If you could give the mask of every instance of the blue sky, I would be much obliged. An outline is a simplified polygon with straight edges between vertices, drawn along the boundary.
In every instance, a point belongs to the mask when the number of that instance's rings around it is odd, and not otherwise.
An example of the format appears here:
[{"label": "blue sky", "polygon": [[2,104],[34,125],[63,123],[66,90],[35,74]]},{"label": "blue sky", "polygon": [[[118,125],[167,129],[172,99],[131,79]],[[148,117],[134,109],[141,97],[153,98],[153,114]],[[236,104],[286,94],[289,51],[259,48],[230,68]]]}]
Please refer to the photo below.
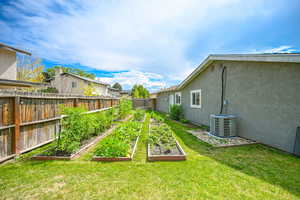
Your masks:
[{"label": "blue sky", "polygon": [[79,68],[94,73],[100,80],[110,83],[119,82],[127,89],[136,83],[145,85],[151,91],[179,83],[210,54],[223,53],[261,53],[284,52],[300,52],[300,0],[253,0],[249,1],[239,0],[213,0],[209,1],[191,0],[155,0],[151,1],[135,0],[101,0],[97,1],[77,0],[1,0],[0,5],[0,42],[5,43],[31,51],[34,56],[42,58],[46,68],[57,64]]}]

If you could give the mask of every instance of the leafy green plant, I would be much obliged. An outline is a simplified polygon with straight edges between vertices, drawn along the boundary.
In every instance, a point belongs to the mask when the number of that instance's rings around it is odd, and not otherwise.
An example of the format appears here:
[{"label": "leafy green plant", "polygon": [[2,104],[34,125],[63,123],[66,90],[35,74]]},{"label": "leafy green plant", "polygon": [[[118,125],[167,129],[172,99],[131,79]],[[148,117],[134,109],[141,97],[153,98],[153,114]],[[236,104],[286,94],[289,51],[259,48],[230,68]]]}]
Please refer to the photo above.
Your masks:
[{"label": "leafy green plant", "polygon": [[67,115],[62,121],[62,130],[56,143],[55,152],[61,152],[67,154],[71,154],[78,150],[82,144],[83,141],[87,140],[96,135],[104,131],[111,126],[113,118],[112,111],[108,111],[104,112],[89,114],[85,114],[86,110],[82,108],[62,108],[62,114]]},{"label": "leafy green plant", "polygon": [[111,137],[112,138],[108,138],[102,142],[100,147],[95,150],[95,155],[102,157],[123,157],[127,156],[129,145],[130,144],[123,142],[125,141],[116,140],[115,138]]},{"label": "leafy green plant", "polygon": [[164,124],[159,124],[161,125],[152,125],[150,132],[149,139],[148,137],[149,144],[153,146],[154,145],[161,147],[165,153],[166,152],[171,151],[176,145],[176,141],[174,137],[171,129],[168,125]]},{"label": "leafy green plant", "polygon": [[124,119],[129,113],[130,115],[130,113],[132,109],[132,101],[127,99],[124,99],[124,98],[120,100],[119,109],[119,115],[120,119]]},{"label": "leafy green plant", "polygon": [[170,108],[170,118],[176,120],[181,120],[179,119],[183,118],[183,109],[181,105],[179,105],[173,104],[175,105],[171,105]]},{"label": "leafy green plant", "polygon": [[155,120],[156,122],[160,123],[164,122],[164,118],[157,114],[158,113],[152,112],[151,114],[151,118]]},{"label": "leafy green plant", "polygon": [[135,121],[142,121],[143,120],[145,115],[145,111],[141,109],[137,109],[134,114],[133,119]]},{"label": "leafy green plant", "polygon": [[113,119],[113,113],[112,109],[109,110],[105,112],[102,112],[98,113],[95,115],[96,121],[96,128],[97,132],[102,132],[111,127],[111,126]]},{"label": "leafy green plant", "polygon": [[87,111],[82,108],[64,108],[63,110],[63,114],[68,116],[69,117],[65,117],[62,121],[62,130],[60,134],[60,136],[57,142],[56,150],[64,152],[71,153],[75,152],[80,146],[82,138],[83,138],[87,137],[85,135],[88,130],[91,127],[85,123],[89,120],[86,120],[84,115],[82,115],[85,111]]},{"label": "leafy green plant", "polygon": [[94,153],[96,156],[107,157],[121,157],[128,156],[130,153],[132,143],[135,141],[139,134],[141,128],[140,123],[136,122],[127,122],[116,129],[114,131],[110,136],[102,140],[99,145],[96,149]]}]

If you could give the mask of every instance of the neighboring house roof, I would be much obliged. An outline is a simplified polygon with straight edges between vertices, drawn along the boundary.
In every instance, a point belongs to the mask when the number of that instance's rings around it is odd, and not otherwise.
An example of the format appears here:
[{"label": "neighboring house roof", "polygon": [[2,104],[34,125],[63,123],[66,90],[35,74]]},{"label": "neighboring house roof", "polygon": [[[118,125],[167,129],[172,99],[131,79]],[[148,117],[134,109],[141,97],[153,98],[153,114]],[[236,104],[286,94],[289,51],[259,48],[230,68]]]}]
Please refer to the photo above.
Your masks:
[{"label": "neighboring house roof", "polygon": [[1,43],[0,44],[0,48],[3,48],[8,50],[17,52],[29,55],[30,57],[31,55],[31,53],[17,48],[11,46]]},{"label": "neighboring house roof", "polygon": [[239,61],[260,62],[273,62],[294,63],[300,63],[300,53],[268,53],[264,54],[213,54],[208,56],[191,74],[184,80],[179,84],[177,89],[182,89],[203,71],[214,61]]},{"label": "neighboring house roof", "polygon": [[65,73],[63,73],[59,75],[71,75],[72,76],[80,79],[83,80],[97,84],[99,84],[103,85],[108,86],[109,84],[95,80],[80,76],[81,75],[77,75],[72,73],[63,72]]},{"label": "neighboring house roof", "polygon": [[112,87],[108,87],[108,89],[116,91],[118,91],[120,90]]},{"label": "neighboring house roof", "polygon": [[172,86],[168,88],[164,88],[160,90],[157,92],[156,91],[157,94],[167,92],[175,91],[179,88],[177,87],[179,86],[175,85],[173,86]]},{"label": "neighboring house roof", "polygon": [[42,83],[33,82],[25,81],[16,80],[4,79],[0,79],[0,85],[8,85],[12,86],[27,87],[40,86],[44,86],[48,84]]}]

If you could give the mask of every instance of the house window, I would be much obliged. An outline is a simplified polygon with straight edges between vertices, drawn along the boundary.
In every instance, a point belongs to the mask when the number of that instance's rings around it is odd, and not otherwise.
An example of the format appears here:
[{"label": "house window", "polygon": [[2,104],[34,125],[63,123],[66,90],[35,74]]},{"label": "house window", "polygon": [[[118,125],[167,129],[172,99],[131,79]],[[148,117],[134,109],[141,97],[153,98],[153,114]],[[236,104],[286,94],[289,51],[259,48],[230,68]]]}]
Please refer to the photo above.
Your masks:
[{"label": "house window", "polygon": [[175,104],[180,105],[181,105],[181,92],[177,92],[176,94],[175,92]]},{"label": "house window", "polygon": [[74,82],[73,80],[72,84],[72,88],[76,88],[77,86],[77,82]]},{"label": "house window", "polygon": [[194,108],[201,108],[201,90],[193,90],[189,93],[191,93],[191,107]]}]

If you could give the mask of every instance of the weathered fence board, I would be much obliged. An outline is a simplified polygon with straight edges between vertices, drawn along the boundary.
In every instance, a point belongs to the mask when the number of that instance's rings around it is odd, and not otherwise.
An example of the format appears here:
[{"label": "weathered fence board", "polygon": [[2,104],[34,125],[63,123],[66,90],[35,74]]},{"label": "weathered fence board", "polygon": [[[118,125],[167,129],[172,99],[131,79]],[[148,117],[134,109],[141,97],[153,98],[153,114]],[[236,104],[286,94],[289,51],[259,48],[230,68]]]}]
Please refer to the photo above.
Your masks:
[{"label": "weathered fence board", "polygon": [[138,108],[141,109],[146,109],[155,110],[156,106],[156,99],[153,99],[150,98],[146,99],[132,99],[133,107],[133,108],[138,109]]},{"label": "weathered fence board", "polygon": [[33,147],[51,140],[54,140],[59,131],[59,126],[60,124],[58,120],[55,121],[47,122],[46,123],[36,124],[29,126],[22,126],[20,131],[19,144],[20,152],[28,150],[26,149],[30,149]]},{"label": "weathered fence board", "polygon": [[1,147],[0,154],[0,159],[4,157],[6,157],[12,154],[12,146],[11,141],[12,143],[12,138],[13,128],[9,128],[0,131],[0,149]]},{"label": "weathered fence board", "polygon": [[66,97],[57,95],[53,96],[45,95],[40,96],[33,93],[18,95],[4,95],[0,94],[0,162],[7,158],[11,157],[12,155],[21,153],[32,149],[51,141],[55,139],[59,131],[61,115],[61,107],[82,107],[89,111],[112,107],[119,103],[119,99],[104,97],[76,97],[68,96]]}]

